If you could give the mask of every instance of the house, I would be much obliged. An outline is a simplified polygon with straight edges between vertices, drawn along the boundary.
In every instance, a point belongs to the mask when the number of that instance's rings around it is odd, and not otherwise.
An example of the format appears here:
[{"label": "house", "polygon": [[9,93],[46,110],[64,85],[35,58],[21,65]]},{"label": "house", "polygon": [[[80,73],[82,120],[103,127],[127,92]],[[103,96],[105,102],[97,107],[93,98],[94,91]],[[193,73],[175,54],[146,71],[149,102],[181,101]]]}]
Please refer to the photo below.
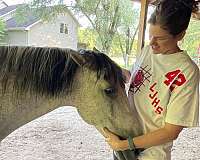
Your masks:
[{"label": "house", "polygon": [[47,46],[50,47],[71,48],[76,50],[77,49],[78,39],[78,28],[80,25],[79,23],[69,9],[65,14],[63,14],[58,16],[54,19],[49,22],[45,22],[40,19],[33,16],[29,16],[27,21],[26,22],[22,24],[18,24],[14,18],[14,14],[16,10],[19,5],[15,5],[9,6],[3,1],[1,0],[0,3],[0,18],[4,20],[6,24],[6,35],[3,41],[4,46],[5,45],[9,45],[30,46],[38,46],[43,47]]}]

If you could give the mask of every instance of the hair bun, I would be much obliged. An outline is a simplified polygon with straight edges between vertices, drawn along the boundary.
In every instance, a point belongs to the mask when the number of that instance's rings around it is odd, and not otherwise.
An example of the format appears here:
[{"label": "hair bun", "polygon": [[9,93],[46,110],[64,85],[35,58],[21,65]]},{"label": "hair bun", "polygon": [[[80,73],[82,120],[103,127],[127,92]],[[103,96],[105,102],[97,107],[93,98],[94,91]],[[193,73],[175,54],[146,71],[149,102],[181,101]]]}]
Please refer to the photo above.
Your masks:
[{"label": "hair bun", "polygon": [[194,12],[198,12],[200,9],[200,0],[176,0],[180,3],[181,3],[186,7],[191,9],[193,13]]},{"label": "hair bun", "polygon": [[193,0],[194,2],[193,1],[192,15],[193,18],[200,20],[200,0]]},{"label": "hair bun", "polygon": [[193,17],[199,19],[200,21],[200,0],[158,0],[158,2],[154,11],[149,20],[149,23],[154,24],[159,24],[163,29],[167,30],[170,34],[175,35],[177,35],[183,31],[184,31],[187,29],[193,12]]},{"label": "hair bun", "polygon": [[193,12],[200,12],[200,0],[194,0],[193,8]]}]

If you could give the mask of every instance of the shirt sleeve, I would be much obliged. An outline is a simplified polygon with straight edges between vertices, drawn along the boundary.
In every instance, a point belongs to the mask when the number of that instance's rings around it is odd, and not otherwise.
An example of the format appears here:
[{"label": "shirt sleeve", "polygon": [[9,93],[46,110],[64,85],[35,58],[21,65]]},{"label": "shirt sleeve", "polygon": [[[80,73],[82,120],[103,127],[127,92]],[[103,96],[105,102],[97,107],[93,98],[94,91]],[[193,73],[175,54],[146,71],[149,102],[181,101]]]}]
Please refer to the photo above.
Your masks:
[{"label": "shirt sleeve", "polygon": [[185,73],[183,73],[186,79],[186,83],[183,85],[176,88],[171,92],[171,96],[167,107],[167,111],[165,119],[165,122],[176,125],[178,125],[186,127],[195,127],[199,125],[199,71],[198,67],[192,67],[192,69],[186,69]]}]

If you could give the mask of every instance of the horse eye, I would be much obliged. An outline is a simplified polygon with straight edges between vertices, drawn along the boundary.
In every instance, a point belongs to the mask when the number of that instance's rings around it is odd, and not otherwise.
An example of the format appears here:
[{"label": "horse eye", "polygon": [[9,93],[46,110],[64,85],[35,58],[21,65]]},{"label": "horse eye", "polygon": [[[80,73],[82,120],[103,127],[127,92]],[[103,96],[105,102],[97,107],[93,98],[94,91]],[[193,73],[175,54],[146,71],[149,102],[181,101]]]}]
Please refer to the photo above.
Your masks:
[{"label": "horse eye", "polygon": [[115,88],[112,87],[104,89],[104,92],[107,94],[105,95],[112,96],[114,95],[116,91]]}]

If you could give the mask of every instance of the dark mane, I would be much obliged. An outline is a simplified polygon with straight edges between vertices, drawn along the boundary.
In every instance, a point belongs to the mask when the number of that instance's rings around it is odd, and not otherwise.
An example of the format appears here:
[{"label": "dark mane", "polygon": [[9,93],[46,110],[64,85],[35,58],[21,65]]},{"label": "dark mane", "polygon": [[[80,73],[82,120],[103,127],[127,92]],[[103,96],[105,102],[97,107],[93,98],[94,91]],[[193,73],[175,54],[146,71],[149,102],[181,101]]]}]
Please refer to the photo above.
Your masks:
[{"label": "dark mane", "polygon": [[[14,93],[20,93],[28,91],[32,92],[36,92],[40,95],[51,96],[58,96],[64,92],[69,93],[71,89],[74,76],[78,67],[78,63],[77,65],[69,55],[76,52],[75,51],[68,49],[53,48],[31,47],[20,47],[14,46],[10,47],[4,46],[0,46],[0,79],[2,87],[4,93],[11,84]],[[89,63],[91,67],[97,71],[97,79],[105,70],[105,79],[114,85],[118,81],[122,86],[123,82],[121,70],[113,61],[111,61],[105,54],[88,51],[85,51],[84,57],[88,56],[93,58],[86,63]],[[10,78],[12,80],[10,83]]]},{"label": "dark mane", "polygon": [[125,83],[121,68],[113,61],[106,55],[104,53],[88,50],[80,50],[80,52],[91,60],[91,64],[90,64],[92,68],[97,71],[97,79],[99,79],[103,71],[104,73],[104,79],[108,81],[112,86],[116,86],[118,84],[122,87],[124,87],[124,83]]}]

